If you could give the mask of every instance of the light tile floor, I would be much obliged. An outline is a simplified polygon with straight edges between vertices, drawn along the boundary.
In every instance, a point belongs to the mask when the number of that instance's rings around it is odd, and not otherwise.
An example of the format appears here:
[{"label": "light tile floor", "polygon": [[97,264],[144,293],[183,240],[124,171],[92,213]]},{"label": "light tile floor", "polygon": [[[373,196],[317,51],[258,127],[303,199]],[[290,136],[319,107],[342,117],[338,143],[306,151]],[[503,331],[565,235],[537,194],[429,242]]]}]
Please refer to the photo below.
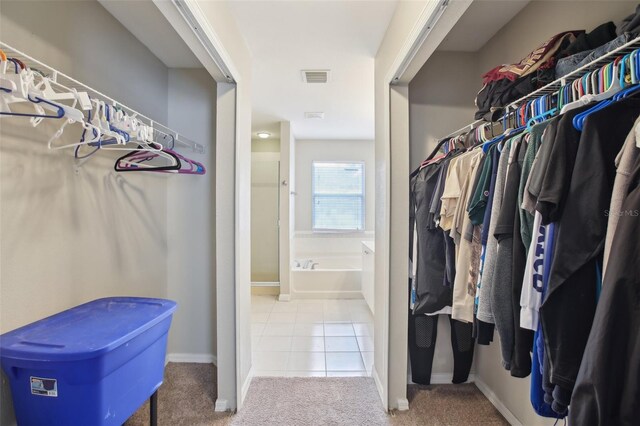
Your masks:
[{"label": "light tile floor", "polygon": [[365,301],[361,299],[297,300],[286,302],[278,302],[275,296],[252,296],[252,352],[254,376],[313,377],[370,376],[373,363],[373,317]]}]

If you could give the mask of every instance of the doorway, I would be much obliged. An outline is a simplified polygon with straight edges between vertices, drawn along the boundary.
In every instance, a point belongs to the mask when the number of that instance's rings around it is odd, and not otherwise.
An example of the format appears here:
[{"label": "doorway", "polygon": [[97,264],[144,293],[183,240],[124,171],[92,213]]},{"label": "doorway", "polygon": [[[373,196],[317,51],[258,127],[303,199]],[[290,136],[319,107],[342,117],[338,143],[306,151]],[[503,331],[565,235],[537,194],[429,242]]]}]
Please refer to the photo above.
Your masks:
[{"label": "doorway", "polygon": [[[252,236],[251,251],[251,282],[253,295],[279,295],[279,205],[280,199],[279,190],[280,161],[278,152],[258,152],[252,151],[251,199],[251,232]],[[260,141],[254,141],[253,146]]]}]

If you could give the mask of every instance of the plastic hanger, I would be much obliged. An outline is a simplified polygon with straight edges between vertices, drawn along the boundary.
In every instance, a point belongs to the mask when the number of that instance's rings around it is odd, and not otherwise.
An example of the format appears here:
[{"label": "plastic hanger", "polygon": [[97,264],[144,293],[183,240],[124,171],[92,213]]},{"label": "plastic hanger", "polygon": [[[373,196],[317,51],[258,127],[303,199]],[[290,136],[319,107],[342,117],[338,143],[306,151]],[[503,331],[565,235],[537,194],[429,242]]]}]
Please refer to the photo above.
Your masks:
[{"label": "plastic hanger", "polygon": [[[114,165],[114,170],[117,172],[140,171],[176,171],[181,169],[182,165],[178,156],[171,152],[163,151],[160,146],[158,150],[152,153],[141,153],[138,151],[131,152],[117,159]],[[173,160],[175,164],[156,166],[146,163],[144,163],[160,157]]]},{"label": "plastic hanger", "polygon": [[[611,99],[607,99],[600,102],[595,106],[584,112],[575,116],[573,120],[573,125],[576,130],[582,131],[584,124],[584,122],[589,115],[606,107],[611,104],[640,91],[640,86],[637,82],[637,77],[631,77],[631,82],[636,81],[634,85],[626,87],[622,90],[615,93]],[[630,67],[635,68],[637,64],[631,63]],[[625,74],[621,74],[621,83],[623,80]],[[631,56],[628,57],[631,61]]]},{"label": "plastic hanger", "polygon": [[[172,171],[168,170],[149,170],[152,171],[157,171],[165,173],[193,174],[201,175],[206,173],[206,169],[203,164],[196,161],[188,158],[177,152],[170,149],[165,149],[161,152],[167,153],[178,158],[181,164],[181,168],[177,170]],[[151,159],[155,156],[160,154],[157,153],[153,153],[147,154],[147,158]],[[139,154],[133,157],[141,157],[146,155],[144,154]],[[189,165],[189,168],[184,168],[183,165]]]}]

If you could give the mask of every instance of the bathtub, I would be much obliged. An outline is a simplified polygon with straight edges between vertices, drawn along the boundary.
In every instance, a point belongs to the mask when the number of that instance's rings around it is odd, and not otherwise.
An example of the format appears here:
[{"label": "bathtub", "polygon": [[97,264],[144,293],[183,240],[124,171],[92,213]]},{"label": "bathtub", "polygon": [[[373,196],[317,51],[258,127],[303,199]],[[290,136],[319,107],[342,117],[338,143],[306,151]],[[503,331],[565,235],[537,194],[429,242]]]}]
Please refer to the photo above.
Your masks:
[{"label": "bathtub", "polygon": [[[291,271],[291,281],[292,293],[295,298],[362,298],[361,278],[362,270],[362,256],[307,256],[294,260]],[[313,269],[304,267],[307,260],[312,260],[314,264]]]}]

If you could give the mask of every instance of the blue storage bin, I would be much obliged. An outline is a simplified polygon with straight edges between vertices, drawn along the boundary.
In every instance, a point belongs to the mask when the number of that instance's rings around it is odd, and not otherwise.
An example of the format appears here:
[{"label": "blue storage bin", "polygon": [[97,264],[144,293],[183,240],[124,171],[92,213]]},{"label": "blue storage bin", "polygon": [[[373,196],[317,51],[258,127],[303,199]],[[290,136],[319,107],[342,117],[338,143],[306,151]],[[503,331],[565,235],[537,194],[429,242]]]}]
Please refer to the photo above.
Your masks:
[{"label": "blue storage bin", "polygon": [[121,425],[162,385],[168,332],[177,303],[164,299],[116,297],[96,300],[76,307],[4,334],[0,338],[0,357],[2,369],[9,378],[18,425],[83,425]]}]

